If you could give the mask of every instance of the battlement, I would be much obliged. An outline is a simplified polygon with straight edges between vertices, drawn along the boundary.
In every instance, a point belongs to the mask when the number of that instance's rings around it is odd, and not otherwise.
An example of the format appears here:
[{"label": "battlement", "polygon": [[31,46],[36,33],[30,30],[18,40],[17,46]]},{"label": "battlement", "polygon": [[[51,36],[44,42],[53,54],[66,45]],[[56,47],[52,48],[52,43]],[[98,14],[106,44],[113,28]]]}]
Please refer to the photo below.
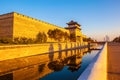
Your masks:
[{"label": "battlement", "polygon": [[22,17],[32,20],[36,22],[41,22],[45,24],[52,25],[50,26],[55,26],[61,28],[63,27],[57,26],[57,25],[46,22],[45,21],[34,18],[33,18],[29,16],[24,15],[16,12],[12,12],[12,14]]},{"label": "battlement", "polygon": [[63,27],[57,26],[57,25],[46,22],[45,21],[34,18],[33,18],[29,16],[27,16],[17,12],[11,12],[9,13],[8,13],[0,15],[0,19],[11,18],[13,18],[13,16],[18,16],[22,18],[22,17],[25,18],[26,18],[33,21],[34,22],[40,22],[44,24],[49,24],[47,25],[55,26],[61,28]]},{"label": "battlement", "polygon": [[[52,30],[57,28],[58,29],[62,30],[63,32],[67,32],[69,35],[72,31],[73,32],[77,35],[75,36],[80,36],[78,37],[82,36],[82,32],[81,34],[80,29],[78,29],[81,26],[76,22],[73,23],[77,24],[78,28],[76,29],[76,26],[74,31],[70,29],[70,30],[64,28],[50,23],[40,20],[39,20],[35,18],[30,17],[16,12],[10,12],[12,13],[8,13],[0,15],[0,38],[4,37],[8,37],[13,39],[17,37],[23,37],[35,39],[37,34],[40,32],[44,32],[48,37],[47,33],[51,28]],[[52,40],[48,38],[48,41],[51,42],[50,40]],[[72,22],[71,24],[73,24]]]}]

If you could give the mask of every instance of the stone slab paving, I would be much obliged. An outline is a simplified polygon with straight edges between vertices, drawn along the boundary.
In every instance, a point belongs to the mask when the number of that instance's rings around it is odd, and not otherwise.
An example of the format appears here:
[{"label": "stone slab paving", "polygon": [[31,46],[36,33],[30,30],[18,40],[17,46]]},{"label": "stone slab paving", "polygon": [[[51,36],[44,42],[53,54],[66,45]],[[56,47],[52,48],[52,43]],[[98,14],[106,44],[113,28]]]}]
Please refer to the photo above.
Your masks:
[{"label": "stone slab paving", "polygon": [[120,80],[120,43],[108,43],[108,80]]}]

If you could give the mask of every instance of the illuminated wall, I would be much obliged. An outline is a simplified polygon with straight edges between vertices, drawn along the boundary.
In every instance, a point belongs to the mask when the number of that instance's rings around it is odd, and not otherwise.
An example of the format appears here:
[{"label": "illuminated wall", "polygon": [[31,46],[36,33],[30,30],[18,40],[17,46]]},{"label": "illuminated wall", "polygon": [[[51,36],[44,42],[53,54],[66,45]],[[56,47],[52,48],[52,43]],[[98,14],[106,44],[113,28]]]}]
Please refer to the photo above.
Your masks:
[{"label": "illuminated wall", "polygon": [[13,14],[9,13],[8,14],[0,15],[0,38],[7,38],[5,37],[9,38],[7,37],[12,38],[13,36]]},{"label": "illuminated wall", "polygon": [[[62,30],[64,32],[66,32],[70,34],[71,33],[75,33],[76,37],[78,36],[78,41],[82,42],[80,43],[84,42],[82,40],[83,35],[81,31],[82,30],[76,29],[70,29],[70,30],[57,26],[53,24],[48,23],[40,20],[34,19],[36,18],[32,18],[28,16],[27,16],[14,12],[10,13],[8,13],[6,14],[0,15],[0,38],[11,38],[13,39],[19,37],[34,38],[32,39],[36,38],[36,35],[40,32],[44,32],[48,37],[47,33],[49,29],[54,29],[56,28]],[[55,41],[48,38],[47,41],[49,42],[53,42]],[[76,25],[74,25],[78,27],[80,26]]]},{"label": "illuminated wall", "polygon": [[[39,32],[43,32],[47,35],[48,30],[50,29],[54,29],[56,28],[68,33],[69,33],[69,31],[63,28],[49,23],[39,20],[23,15],[15,12],[11,12],[13,13],[4,14],[0,16],[0,37],[9,37],[15,39],[13,38],[20,37],[35,38],[36,38],[36,36]],[[50,41],[52,40],[48,38],[48,41]]]}]

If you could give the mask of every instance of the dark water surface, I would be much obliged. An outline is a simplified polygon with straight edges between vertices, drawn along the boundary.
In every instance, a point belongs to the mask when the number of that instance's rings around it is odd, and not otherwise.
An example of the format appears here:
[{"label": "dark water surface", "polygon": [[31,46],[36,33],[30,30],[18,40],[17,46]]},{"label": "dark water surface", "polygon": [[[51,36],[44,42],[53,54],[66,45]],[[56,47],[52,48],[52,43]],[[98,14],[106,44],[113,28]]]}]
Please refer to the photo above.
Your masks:
[{"label": "dark water surface", "polygon": [[85,52],[81,52],[80,55],[76,55],[69,57],[67,61],[64,62],[63,60],[61,64],[63,65],[58,65],[56,64],[57,62],[55,64],[56,67],[61,67],[57,70],[55,70],[57,68],[54,68],[54,70],[55,71],[39,79],[40,80],[76,80],[85,69],[91,61],[93,58],[98,52],[99,51],[94,50],[96,51],[92,50],[94,51],[83,53]]},{"label": "dark water surface", "polygon": [[[6,63],[8,62],[8,64],[14,62],[14,63],[8,66],[7,65],[8,71],[2,73],[5,73],[0,75],[0,80],[76,80],[85,69],[94,57],[98,52],[100,50],[92,50],[92,51],[87,48],[83,48],[85,49],[79,49],[64,51],[60,52],[52,53],[41,55],[34,56],[23,58],[17,59],[17,62],[16,59],[9,61],[6,61]],[[1,68],[1,69],[5,69],[6,70],[5,68]],[[9,67],[14,66],[11,68]],[[18,65],[17,63],[18,61]]]}]

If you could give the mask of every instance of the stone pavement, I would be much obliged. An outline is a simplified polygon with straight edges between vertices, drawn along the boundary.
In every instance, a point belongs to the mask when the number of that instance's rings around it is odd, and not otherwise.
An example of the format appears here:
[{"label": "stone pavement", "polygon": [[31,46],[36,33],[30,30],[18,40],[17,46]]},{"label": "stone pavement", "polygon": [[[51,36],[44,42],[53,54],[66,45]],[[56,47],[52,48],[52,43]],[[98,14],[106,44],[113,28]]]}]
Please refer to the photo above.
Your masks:
[{"label": "stone pavement", "polygon": [[108,43],[108,80],[120,80],[120,43]]}]

